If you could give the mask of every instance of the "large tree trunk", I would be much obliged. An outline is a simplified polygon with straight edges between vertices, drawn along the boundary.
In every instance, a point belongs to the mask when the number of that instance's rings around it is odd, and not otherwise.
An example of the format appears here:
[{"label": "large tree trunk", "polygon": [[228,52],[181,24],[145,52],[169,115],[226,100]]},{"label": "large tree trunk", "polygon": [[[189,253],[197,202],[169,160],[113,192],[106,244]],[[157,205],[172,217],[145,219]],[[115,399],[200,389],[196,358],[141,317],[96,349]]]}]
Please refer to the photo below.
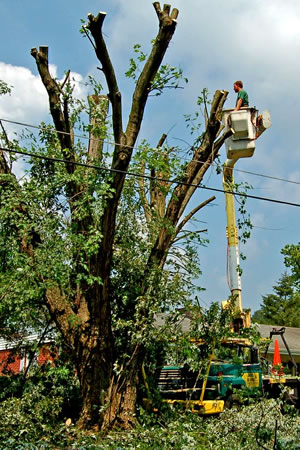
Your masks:
[{"label": "large tree trunk", "polygon": [[98,430],[104,420],[109,390],[111,384],[112,374],[112,357],[109,361],[105,358],[97,339],[95,339],[94,342],[84,346],[78,356],[78,359],[76,365],[81,387],[82,407],[80,417],[78,424],[79,427],[85,429],[93,427]]},{"label": "large tree trunk", "polygon": [[138,370],[140,366],[136,359],[130,365],[122,375],[118,377],[112,374],[112,368],[107,366],[106,362],[102,358],[100,352],[96,351],[91,354],[85,350],[83,356],[83,361],[78,364],[78,372],[80,380],[82,399],[82,406],[80,418],[78,422],[79,429],[87,429],[102,430],[106,432],[115,427],[125,429],[131,429],[136,423],[136,406],[137,400]]},{"label": "large tree trunk", "polygon": [[108,430],[114,427],[125,429],[129,429],[136,425],[137,418],[136,413],[138,383],[142,359],[141,345],[137,345],[132,356],[121,372],[119,376],[113,376],[108,394],[107,403],[103,419],[102,430]]},{"label": "large tree trunk", "polygon": [[86,429],[91,428],[100,428],[104,420],[105,411],[107,407],[113,375],[113,365],[115,358],[114,341],[111,326],[110,312],[106,295],[106,290],[97,285],[93,288],[86,286],[83,291],[78,290],[75,300],[71,305],[59,287],[52,287],[47,290],[46,295],[49,312],[70,349],[80,383],[82,402],[82,408],[78,424],[80,428]]}]

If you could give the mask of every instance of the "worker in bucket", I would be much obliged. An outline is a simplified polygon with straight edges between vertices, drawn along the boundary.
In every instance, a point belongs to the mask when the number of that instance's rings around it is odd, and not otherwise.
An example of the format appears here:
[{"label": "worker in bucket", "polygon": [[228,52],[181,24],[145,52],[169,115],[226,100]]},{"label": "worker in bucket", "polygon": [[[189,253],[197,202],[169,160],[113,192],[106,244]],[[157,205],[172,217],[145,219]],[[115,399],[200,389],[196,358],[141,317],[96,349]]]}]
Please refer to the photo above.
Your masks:
[{"label": "worker in bucket", "polygon": [[235,109],[236,111],[240,110],[241,107],[248,107],[249,105],[248,95],[246,91],[243,88],[243,82],[239,80],[235,82],[233,86],[234,90],[238,95],[237,96],[236,105]]}]

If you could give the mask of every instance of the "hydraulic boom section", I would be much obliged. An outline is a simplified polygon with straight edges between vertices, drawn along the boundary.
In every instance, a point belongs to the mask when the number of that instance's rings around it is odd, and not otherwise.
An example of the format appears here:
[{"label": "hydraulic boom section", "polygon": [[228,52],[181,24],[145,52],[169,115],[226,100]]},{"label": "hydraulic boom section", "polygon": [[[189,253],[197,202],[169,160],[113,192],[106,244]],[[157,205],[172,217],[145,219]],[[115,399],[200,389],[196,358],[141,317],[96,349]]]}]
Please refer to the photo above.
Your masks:
[{"label": "hydraulic boom section", "polygon": [[235,162],[238,160],[226,160],[223,171],[223,185],[225,193],[225,202],[227,222],[227,226],[226,231],[228,247],[228,267],[229,285],[231,293],[235,300],[235,306],[237,310],[242,311],[241,284],[239,253],[239,247],[238,232],[236,224],[235,210],[234,193],[233,195],[234,187],[233,169]]},{"label": "hydraulic boom section", "polygon": [[[234,194],[234,183],[233,170],[236,163],[240,158],[252,157],[255,149],[256,140],[265,130],[271,126],[270,114],[265,110],[260,116],[255,108],[245,107],[237,111],[230,109],[223,112],[223,118],[225,127],[225,131],[231,130],[233,135],[226,140],[226,145],[227,159],[224,165],[223,172],[223,185],[225,193],[225,202],[227,222],[227,229],[226,229],[228,248],[228,267],[229,285],[234,303],[235,309],[239,316],[234,325],[237,332],[240,327],[250,327],[250,313],[244,314],[242,303],[239,249],[238,231],[236,224]],[[225,307],[226,301],[222,303]]]}]

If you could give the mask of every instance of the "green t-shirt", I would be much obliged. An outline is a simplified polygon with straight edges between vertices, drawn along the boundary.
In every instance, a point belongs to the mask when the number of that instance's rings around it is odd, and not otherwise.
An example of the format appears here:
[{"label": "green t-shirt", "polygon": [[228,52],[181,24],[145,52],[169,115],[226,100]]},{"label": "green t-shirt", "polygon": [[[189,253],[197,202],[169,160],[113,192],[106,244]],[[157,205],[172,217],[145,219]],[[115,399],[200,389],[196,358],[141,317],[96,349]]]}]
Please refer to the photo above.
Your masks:
[{"label": "green t-shirt", "polygon": [[250,106],[249,105],[248,95],[246,91],[242,89],[242,90],[239,91],[237,96],[236,105],[237,105],[239,99],[242,99],[242,105],[241,105],[242,107],[246,106]]}]

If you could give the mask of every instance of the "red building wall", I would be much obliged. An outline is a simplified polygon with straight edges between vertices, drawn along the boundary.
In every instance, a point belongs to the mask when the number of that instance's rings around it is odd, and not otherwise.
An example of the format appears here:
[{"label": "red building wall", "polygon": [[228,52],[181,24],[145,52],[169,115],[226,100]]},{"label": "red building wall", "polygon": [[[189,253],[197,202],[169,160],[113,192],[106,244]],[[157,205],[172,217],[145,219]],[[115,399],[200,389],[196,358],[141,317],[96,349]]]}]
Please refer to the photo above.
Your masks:
[{"label": "red building wall", "polygon": [[20,372],[21,360],[20,356],[18,355],[13,355],[11,351],[9,350],[1,350],[0,353],[0,374],[6,373],[4,374],[10,373],[15,374]]},{"label": "red building wall", "polygon": [[[18,354],[14,354],[11,350],[0,350],[0,375],[15,374],[19,373],[22,370],[28,365],[28,359],[26,356],[22,357]],[[46,344],[40,348],[39,354],[37,356],[37,361],[39,365],[42,365],[49,361],[54,361],[55,356],[48,346]]]}]

